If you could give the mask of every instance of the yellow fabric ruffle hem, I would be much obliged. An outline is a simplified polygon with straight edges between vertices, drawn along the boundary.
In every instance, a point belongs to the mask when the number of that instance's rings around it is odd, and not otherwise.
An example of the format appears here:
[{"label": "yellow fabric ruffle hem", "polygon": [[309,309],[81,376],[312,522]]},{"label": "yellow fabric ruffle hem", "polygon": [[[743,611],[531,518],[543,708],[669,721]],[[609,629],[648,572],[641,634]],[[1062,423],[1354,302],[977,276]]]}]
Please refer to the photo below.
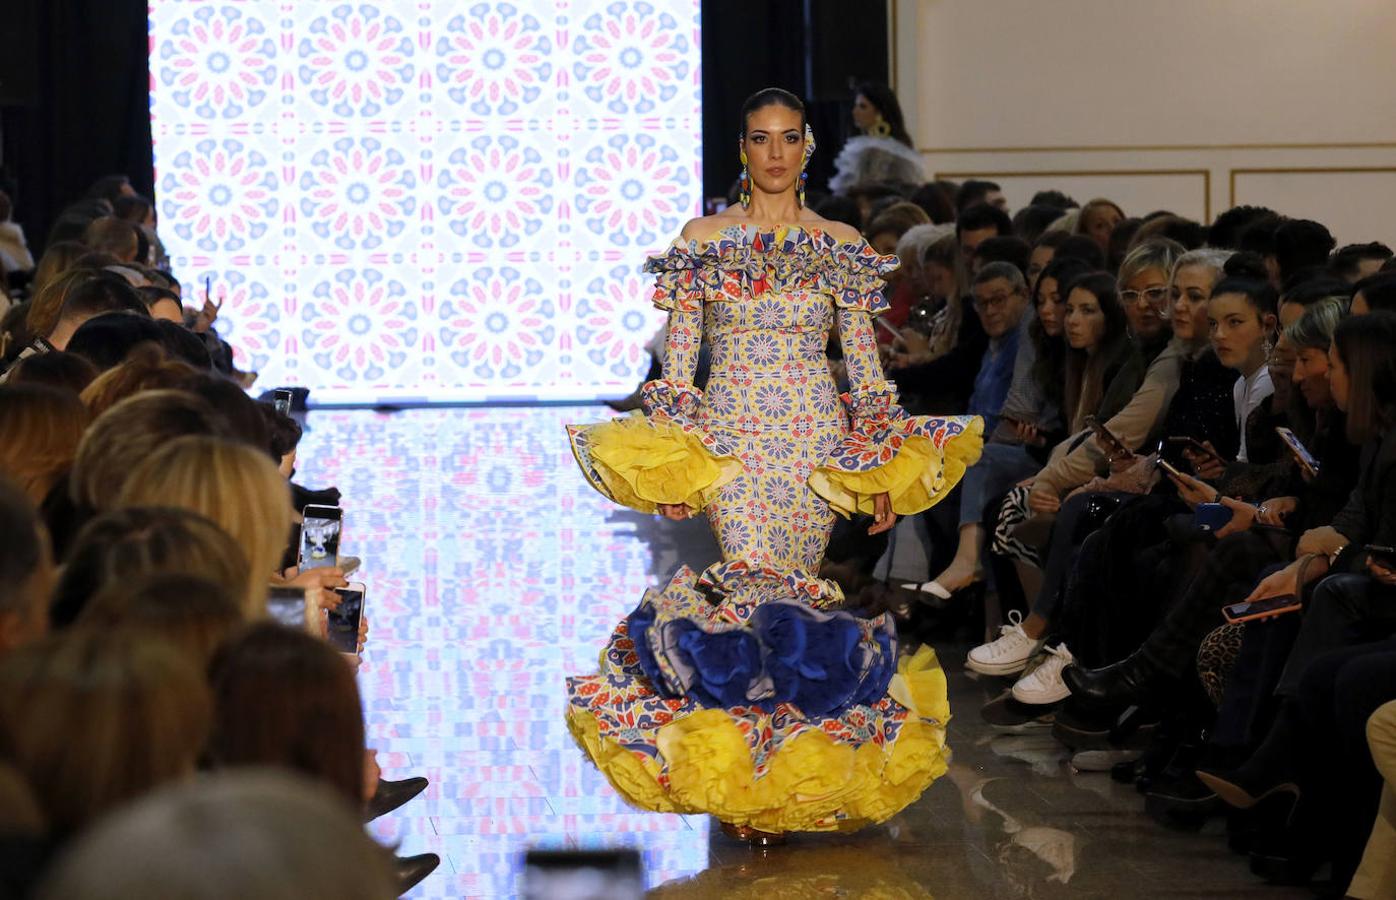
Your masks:
[{"label": "yellow fabric ruffle hem", "polygon": [[591,484],[608,499],[647,514],[656,514],[658,504],[683,504],[695,511],[701,510],[713,497],[718,489],[740,473],[742,466],[737,457],[715,454],[705,445],[701,432],[684,428],[676,423],[635,414],[590,426],[568,428],[574,454]]},{"label": "yellow fabric ruffle hem", "polygon": [[856,513],[874,515],[876,495],[888,493],[893,512],[900,516],[913,515],[934,506],[958,484],[967,469],[979,459],[983,444],[983,420],[976,418],[966,430],[946,440],[943,449],[938,450],[930,438],[920,435],[907,437],[893,458],[885,464],[861,473],[820,466],[809,477],[809,486],[838,512],[846,517]]},{"label": "yellow fabric ruffle hem", "polygon": [[568,708],[568,723],[573,735],[618,792],[632,805],[657,812],[713,815],[724,822],[770,832],[811,831],[851,831],[886,820],[914,802],[947,769],[946,724],[949,718],[946,679],[930,647],[922,647],[915,655],[903,658],[888,690],[893,700],[906,707],[907,717],[891,744],[843,744],[814,727],[779,748],[762,778],[755,778],[751,749],[735,719],[723,709],[703,709],[659,727],[657,739],[659,759],[625,749],[613,739],[600,737],[596,719],[575,705]]}]

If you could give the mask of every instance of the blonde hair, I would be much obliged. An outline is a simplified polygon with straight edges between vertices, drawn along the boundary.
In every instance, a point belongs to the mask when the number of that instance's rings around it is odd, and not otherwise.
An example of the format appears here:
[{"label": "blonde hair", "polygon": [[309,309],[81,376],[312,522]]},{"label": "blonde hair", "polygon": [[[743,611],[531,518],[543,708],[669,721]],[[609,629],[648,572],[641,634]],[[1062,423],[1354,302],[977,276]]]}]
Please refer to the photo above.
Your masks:
[{"label": "blonde hair", "polygon": [[7,477],[23,490],[32,503],[37,506],[73,464],[89,418],[87,411],[73,392],[59,388],[33,384],[14,384],[0,387],[0,433],[5,436],[0,442],[0,474]]},{"label": "blonde hair", "polygon": [[122,363],[100,374],[82,393],[81,398],[93,417],[99,416],[122,400],[148,390],[161,389],[176,389],[198,374],[194,368],[182,362],[168,359],[158,345],[147,343],[136,346]]},{"label": "blonde hair", "polygon": [[173,390],[152,390],[135,395],[117,403],[93,421],[79,445],[70,480],[70,494],[75,504],[102,511],[112,507],[130,472],[157,449],[175,438],[192,434],[222,434],[229,428],[207,402],[191,393]]},{"label": "blonde hair", "polygon": [[185,656],[159,640],[118,631],[66,633],[20,649],[0,659],[0,750],[32,786],[51,827],[61,836],[73,833],[111,809],[159,785],[191,774],[208,735],[211,718],[211,696],[205,680]]},{"label": "blonde hair", "polygon": [[175,439],[149,455],[131,472],[117,499],[118,508],[137,506],[170,506],[198,512],[225,530],[242,549],[247,558],[254,584],[261,588],[247,612],[250,620],[265,615],[267,586],[283,554],[293,520],[289,487],[267,455],[245,445],[213,437],[191,436]]}]

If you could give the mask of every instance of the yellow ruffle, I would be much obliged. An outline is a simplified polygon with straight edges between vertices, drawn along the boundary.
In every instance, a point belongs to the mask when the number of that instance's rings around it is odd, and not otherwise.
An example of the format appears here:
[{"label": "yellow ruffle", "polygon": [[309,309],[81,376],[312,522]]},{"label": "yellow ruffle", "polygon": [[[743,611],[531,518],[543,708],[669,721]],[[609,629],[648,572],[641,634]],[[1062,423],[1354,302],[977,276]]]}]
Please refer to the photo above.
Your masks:
[{"label": "yellow ruffle", "polygon": [[883,492],[889,495],[894,513],[904,516],[919,513],[935,505],[958,484],[968,467],[977,462],[982,450],[983,420],[976,417],[964,431],[948,439],[939,451],[929,437],[913,435],[904,441],[893,459],[879,467],[863,472],[851,472],[820,465],[809,477],[810,487],[842,515],[849,516],[855,512],[871,515],[875,513],[874,498]]},{"label": "yellow ruffle", "polygon": [[567,710],[571,732],[615,788],[630,803],[647,810],[714,815],[722,821],[772,832],[807,831],[850,831],[886,820],[910,804],[948,767],[944,728],[949,716],[945,677],[930,647],[922,647],[915,655],[901,659],[894,683],[897,694],[911,702],[912,717],[903,724],[892,746],[841,744],[822,731],[811,729],[780,747],[760,780],[755,777],[751,750],[736,720],[723,709],[704,709],[661,727],[657,742],[668,784],[660,783],[661,771],[655,760],[626,750],[612,738],[600,738],[595,718],[574,705]]},{"label": "yellow ruffle", "polygon": [[673,422],[652,419],[638,414],[608,421],[585,429],[590,458],[603,484],[594,486],[613,501],[648,514],[656,513],[658,504],[683,504],[696,511],[707,505],[720,487],[741,471],[741,462],[733,456],[718,456],[709,451],[698,434],[686,431]]}]

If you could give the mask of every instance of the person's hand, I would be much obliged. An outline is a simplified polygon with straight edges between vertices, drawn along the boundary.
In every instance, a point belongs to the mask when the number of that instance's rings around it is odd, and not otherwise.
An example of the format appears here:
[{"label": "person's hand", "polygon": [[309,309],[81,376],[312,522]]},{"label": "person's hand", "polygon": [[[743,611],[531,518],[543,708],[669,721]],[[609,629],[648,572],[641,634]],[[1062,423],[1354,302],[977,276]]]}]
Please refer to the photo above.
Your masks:
[{"label": "person's hand", "polygon": [[371,801],[378,788],[382,773],[381,768],[376,759],[376,749],[366,748],[364,757],[363,780],[363,793],[365,805]]},{"label": "person's hand", "polygon": [[1214,455],[1216,450],[1208,440],[1201,443],[1209,450],[1213,451],[1213,454],[1203,453],[1188,447],[1183,447],[1182,454],[1192,467],[1198,478],[1214,480],[1222,476],[1226,468],[1225,463],[1218,454]]},{"label": "person's hand", "polygon": [[346,587],[348,583],[339,567],[324,567],[301,571],[292,566],[283,573],[286,585],[305,589],[308,599],[314,602],[318,608],[325,610],[337,609],[342,600],[335,588]]},{"label": "person's hand", "polygon": [[1249,530],[1259,517],[1259,508],[1251,504],[1228,497],[1223,496],[1220,502],[1233,512],[1231,519],[1221,528],[1214,533],[1218,539],[1234,534]]},{"label": "person's hand", "polygon": [[1014,420],[1010,420],[1017,437],[1022,444],[1030,446],[1039,446],[1045,442],[1036,424]]},{"label": "person's hand", "polygon": [[1376,560],[1369,557],[1367,561],[1367,565],[1368,571],[1372,578],[1384,585],[1389,586],[1396,586],[1396,570],[1392,570]]},{"label": "person's hand", "polygon": [[1168,473],[1170,479],[1178,491],[1180,498],[1192,509],[1203,503],[1219,502],[1217,490],[1202,480],[1183,473],[1179,475]]},{"label": "person's hand", "polygon": [[1347,538],[1331,526],[1324,526],[1304,532],[1301,536],[1296,549],[1296,555],[1314,554],[1329,557],[1336,555],[1348,542]]},{"label": "person's hand", "polygon": [[1294,497],[1280,497],[1263,501],[1260,505],[1257,520],[1260,524],[1269,526],[1282,527],[1285,519],[1297,509],[1298,500]]},{"label": "person's hand", "polygon": [[1034,487],[1028,494],[1028,505],[1030,510],[1038,514],[1054,514],[1059,511],[1061,503],[1057,494],[1050,489]]},{"label": "person's hand", "polygon": [[217,319],[225,298],[221,296],[216,304],[212,302],[211,298],[206,297],[202,307],[196,315],[192,328],[196,333],[206,333],[211,327],[213,322]]},{"label": "person's hand", "polygon": [[1035,476],[1030,476],[1018,482],[1014,486],[1019,488],[1030,487],[1034,484]]},{"label": "person's hand", "polygon": [[874,501],[874,524],[868,528],[868,535],[880,534],[889,530],[895,525],[898,516],[893,512],[889,494],[882,493],[875,496]]},{"label": "person's hand", "polygon": [[1119,474],[1128,471],[1138,465],[1140,458],[1137,454],[1130,453],[1112,456],[1108,458],[1108,466],[1111,474]]},{"label": "person's hand", "polygon": [[691,512],[685,504],[657,504],[658,513],[665,518],[675,521],[684,521],[691,517]]},{"label": "person's hand", "polygon": [[913,357],[929,353],[930,349],[929,338],[913,328],[905,328],[900,332],[900,336],[895,343],[897,349],[902,351]]},{"label": "person's hand", "polygon": [[1247,596],[1243,602],[1251,603],[1273,597],[1288,596],[1297,596],[1300,590],[1299,577],[1300,562],[1296,561],[1282,569],[1271,574],[1259,582],[1251,594]]}]

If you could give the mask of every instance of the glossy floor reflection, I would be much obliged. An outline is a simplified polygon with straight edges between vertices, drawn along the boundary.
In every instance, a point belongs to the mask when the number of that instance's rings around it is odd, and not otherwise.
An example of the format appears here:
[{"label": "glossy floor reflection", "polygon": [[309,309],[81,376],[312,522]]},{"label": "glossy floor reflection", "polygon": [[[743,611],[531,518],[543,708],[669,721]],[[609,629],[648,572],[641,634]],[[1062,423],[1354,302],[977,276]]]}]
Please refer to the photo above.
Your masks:
[{"label": "glossy floor reflection", "polygon": [[1099,774],[1073,775],[1062,750],[1044,733],[998,737],[976,713],[993,685],[974,681],[960,669],[966,647],[938,647],[951,678],[953,769],[914,806],[884,826],[849,836],[801,836],[762,856],[722,836],[706,817],[641,814],[623,804],[572,743],[563,720],[564,676],[594,670],[600,646],[621,616],[682,560],[699,569],[718,555],[703,521],[668,523],[615,508],[586,486],[571,458],[562,425],[599,419],[605,410],[594,407],[311,412],[296,479],[311,487],[336,485],[345,493],[344,553],[362,556],[372,632],[360,678],[372,744],[388,778],[422,774],[432,779],[427,793],[371,827],[381,841],[401,844],[400,853],[438,852],[443,866],[409,896],[420,898],[511,897],[517,894],[522,852],[527,846],[639,848],[654,897],[1112,898],[1311,896],[1261,885],[1226,848],[1218,821],[1198,835],[1167,831],[1145,817],[1137,794]]}]

